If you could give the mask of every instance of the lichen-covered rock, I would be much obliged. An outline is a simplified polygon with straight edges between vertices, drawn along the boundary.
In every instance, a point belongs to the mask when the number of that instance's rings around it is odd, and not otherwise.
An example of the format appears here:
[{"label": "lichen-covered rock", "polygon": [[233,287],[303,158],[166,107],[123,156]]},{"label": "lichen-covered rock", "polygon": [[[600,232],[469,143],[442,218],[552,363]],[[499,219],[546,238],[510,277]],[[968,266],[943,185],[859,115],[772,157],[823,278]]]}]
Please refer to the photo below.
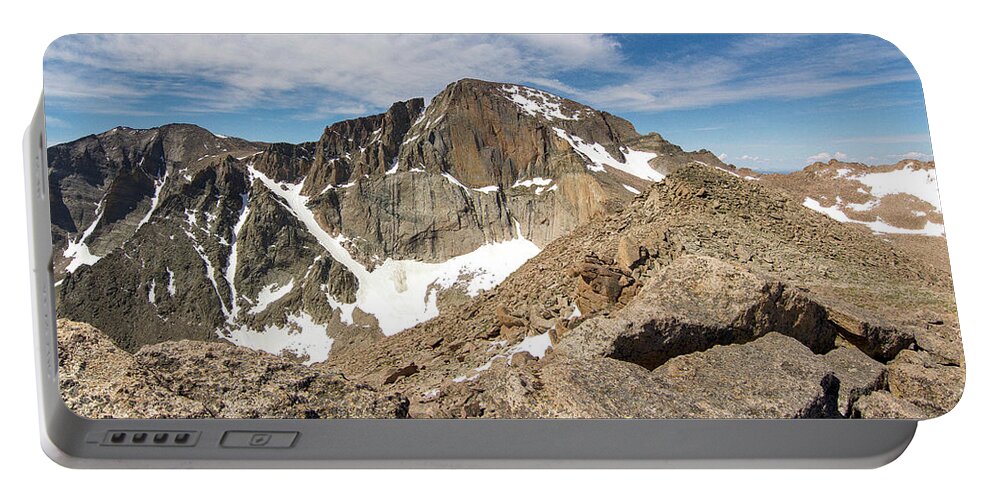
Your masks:
[{"label": "lichen-covered rock", "polygon": [[724,418],[832,418],[842,416],[838,410],[839,381],[832,366],[821,356],[815,354],[796,340],[774,332],[746,344],[730,346],[718,346],[703,352],[685,355],[672,359],[652,372],[663,388],[678,395],[674,401],[676,412],[681,417]]},{"label": "lichen-covered rock", "polygon": [[102,333],[86,324],[61,320],[57,323],[59,346],[59,388],[66,406],[76,414],[90,418],[202,418],[209,417],[210,413],[203,404],[195,400],[175,393],[160,384],[155,376],[135,362],[132,355],[118,348]]},{"label": "lichen-covered rock", "polygon": [[824,360],[833,370],[840,383],[838,405],[840,411],[847,416],[852,414],[850,404],[861,396],[884,388],[886,383],[886,369],[885,365],[873,359],[855,347],[841,346],[829,352],[824,355]]},{"label": "lichen-covered rock", "polygon": [[61,320],[59,324],[60,346],[60,388],[69,408],[81,415],[93,418],[405,418],[408,404],[406,398],[393,394],[381,394],[368,386],[351,382],[339,374],[308,367],[288,359],[220,342],[207,343],[192,341],[167,342],[145,347],[133,355],[116,347],[100,332],[89,325]]},{"label": "lichen-covered rock", "polygon": [[961,397],[965,381],[965,369],[947,362],[924,351],[903,350],[887,367],[888,388],[894,396],[910,402],[922,409],[929,416],[941,415],[951,410],[957,403]]},{"label": "lichen-covered rock", "polygon": [[888,391],[877,391],[858,397],[852,405],[852,416],[856,418],[875,419],[905,419],[918,420],[928,418],[929,414],[907,400],[898,398]]},{"label": "lichen-covered rock", "polygon": [[835,334],[825,320],[823,309],[794,290],[787,289],[781,284],[767,281],[739,266],[708,257],[684,256],[673,262],[656,277],[647,281],[637,296],[610,316],[590,319],[574,329],[557,347],[559,351],[578,358],[609,357],[632,362],[651,369],[678,355],[704,350],[712,346],[747,342],[773,330],[795,337],[812,349],[823,352],[833,347]]}]

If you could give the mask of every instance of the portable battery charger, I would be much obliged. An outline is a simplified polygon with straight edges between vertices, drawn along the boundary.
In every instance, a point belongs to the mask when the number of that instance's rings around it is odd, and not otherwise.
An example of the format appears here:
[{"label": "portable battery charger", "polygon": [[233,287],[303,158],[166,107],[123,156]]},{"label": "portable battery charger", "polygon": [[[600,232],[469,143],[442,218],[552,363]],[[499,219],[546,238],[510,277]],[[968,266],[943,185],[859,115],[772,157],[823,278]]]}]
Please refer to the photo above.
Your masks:
[{"label": "portable battery charger", "polygon": [[909,60],[884,39],[863,35],[158,35],[69,35],[53,42],[45,56],[44,96],[24,140],[31,274],[43,448],[58,464],[83,467],[876,467],[897,458],[911,441],[918,421],[946,414],[962,395],[965,367],[921,84]]}]

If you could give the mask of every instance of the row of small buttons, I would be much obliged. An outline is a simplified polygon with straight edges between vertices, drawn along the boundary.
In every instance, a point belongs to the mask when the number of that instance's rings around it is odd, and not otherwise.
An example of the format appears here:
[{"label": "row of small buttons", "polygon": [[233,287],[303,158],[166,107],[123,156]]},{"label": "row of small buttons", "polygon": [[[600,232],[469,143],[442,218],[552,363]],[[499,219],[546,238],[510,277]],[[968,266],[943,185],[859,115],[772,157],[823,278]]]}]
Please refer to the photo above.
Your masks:
[{"label": "row of small buttons", "polygon": [[[200,432],[178,432],[109,431],[104,438],[101,444],[116,446],[195,446]],[[298,432],[265,432],[243,431],[229,431],[224,433],[220,443],[220,447],[231,448],[289,448],[294,445],[298,436]]]},{"label": "row of small buttons", "polygon": [[105,445],[122,446],[195,446],[199,432],[174,431],[159,431],[155,432],[133,431],[109,431],[101,443]]}]

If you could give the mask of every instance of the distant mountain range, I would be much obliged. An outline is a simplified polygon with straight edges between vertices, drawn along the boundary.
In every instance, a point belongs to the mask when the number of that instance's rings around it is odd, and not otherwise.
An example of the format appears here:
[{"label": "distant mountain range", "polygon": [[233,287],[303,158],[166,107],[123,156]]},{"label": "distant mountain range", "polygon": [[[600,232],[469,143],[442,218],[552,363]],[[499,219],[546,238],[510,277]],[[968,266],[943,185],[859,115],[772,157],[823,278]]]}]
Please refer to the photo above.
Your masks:
[{"label": "distant mountain range", "polygon": [[[943,224],[934,186],[934,164],[907,161],[884,167],[830,162],[785,175],[761,174],[727,165],[707,150],[686,151],[655,133],[643,135],[623,119],[558,96],[524,86],[465,79],[451,84],[427,104],[420,98],[394,104],[385,113],[331,124],[316,142],[268,144],[220,136],[194,125],[176,124],[141,130],[122,127],[48,148],[59,317],[88,324],[109,337],[121,363],[131,366],[167,355],[185,360],[196,343],[221,341],[299,360],[316,373],[336,373],[394,391],[387,414],[430,416],[716,416],[691,389],[659,378],[672,362],[742,367],[746,377],[762,377],[757,353],[708,351],[729,344],[744,344],[760,353],[797,351],[811,373],[780,376],[805,381],[764,416],[854,416],[857,396],[875,394],[858,415],[938,412],[948,404],[927,395],[900,398],[881,375],[904,351],[925,352],[958,368],[957,327],[948,312],[951,281],[941,263]],[[640,392],[609,388],[634,367],[646,371]],[[217,403],[191,397],[175,404],[198,417]],[[687,395],[665,408],[642,397],[655,393]],[[907,298],[902,292],[924,286],[934,304]],[[758,397],[750,394],[725,411],[747,413]],[[547,384],[520,395],[508,393],[515,383],[536,384]],[[717,371],[700,375],[701,387],[721,383]],[[932,311],[910,320],[903,314],[910,305]],[[885,286],[900,297],[879,298],[871,293]],[[221,356],[246,356],[240,351],[210,348]],[[724,306],[695,312],[708,299]],[[860,376],[846,379],[841,373],[857,365]],[[74,359],[86,359],[86,351],[73,344]],[[77,382],[89,386],[84,372],[72,371]],[[64,342],[82,342],[88,334],[63,338]],[[603,392],[604,401],[579,400]],[[154,376],[141,387],[162,383]]]}]

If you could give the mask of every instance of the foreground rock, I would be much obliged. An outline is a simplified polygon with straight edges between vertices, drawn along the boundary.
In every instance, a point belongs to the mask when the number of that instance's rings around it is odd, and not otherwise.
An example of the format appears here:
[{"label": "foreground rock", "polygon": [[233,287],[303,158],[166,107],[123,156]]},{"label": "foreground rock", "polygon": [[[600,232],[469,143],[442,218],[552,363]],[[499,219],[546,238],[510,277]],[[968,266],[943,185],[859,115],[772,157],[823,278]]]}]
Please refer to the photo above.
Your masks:
[{"label": "foreground rock", "polygon": [[143,348],[133,355],[117,348],[102,333],[88,325],[61,320],[58,325],[60,352],[60,388],[69,408],[80,415],[93,418],[402,418],[407,415],[407,399],[396,395],[383,395],[364,385],[351,382],[339,374],[309,368],[288,359],[219,342],[208,343],[191,341],[167,342]]},{"label": "foreground rock", "polygon": [[610,316],[590,319],[566,335],[557,350],[576,357],[611,357],[652,369],[678,355],[705,350],[711,346],[748,342],[770,331],[779,331],[795,337],[814,351],[823,353],[834,347],[835,331],[826,319],[825,310],[802,295],[782,284],[764,280],[738,266],[707,257],[687,256],[678,259],[663,270],[660,275],[649,281],[631,303]]},{"label": "foreground rock", "polygon": [[857,418],[878,419],[923,419],[928,418],[929,414],[909,401],[898,398],[888,391],[877,391],[857,399],[853,405],[853,416]]},{"label": "foreground rock", "polygon": [[163,386],[128,353],[118,348],[102,333],[86,324],[60,320],[58,324],[59,360],[59,384],[61,394],[68,408],[76,414],[90,418],[210,418],[210,414],[201,402],[172,392]]}]

